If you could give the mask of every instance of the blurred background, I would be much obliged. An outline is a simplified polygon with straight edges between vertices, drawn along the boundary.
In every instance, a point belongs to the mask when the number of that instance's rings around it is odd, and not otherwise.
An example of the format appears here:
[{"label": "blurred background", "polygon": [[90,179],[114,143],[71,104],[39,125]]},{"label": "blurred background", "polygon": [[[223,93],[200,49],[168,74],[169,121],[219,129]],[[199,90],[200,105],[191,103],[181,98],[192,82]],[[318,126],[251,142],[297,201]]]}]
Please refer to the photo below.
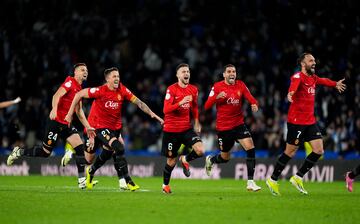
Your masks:
[{"label": "blurred background", "polygon": [[[333,89],[321,87],[317,88],[316,109],[318,124],[323,132],[325,149],[338,158],[351,158],[359,154],[360,146],[360,70],[359,66],[360,50],[360,16],[358,12],[360,5],[359,1],[294,1],[280,0],[274,1],[258,0],[250,1],[230,0],[226,1],[204,0],[145,0],[123,1],[108,0],[100,1],[89,0],[85,1],[57,0],[38,1],[24,0],[1,0],[0,5],[0,101],[9,100],[19,96],[23,99],[20,104],[0,110],[0,154],[8,154],[14,144],[29,146],[41,143],[51,106],[52,95],[71,72],[74,63],[85,62],[89,70],[89,77],[84,87],[98,86],[104,82],[103,73],[105,68],[115,66],[120,69],[121,80],[133,93],[150,106],[153,111],[162,116],[163,100],[167,86],[177,81],[175,74],[175,66],[183,61],[191,66],[191,82],[199,87],[200,120],[203,126],[202,137],[207,151],[216,150],[215,111],[204,112],[203,106],[213,83],[222,79],[222,67],[232,62],[237,68],[238,78],[245,82],[259,103],[260,111],[253,114],[246,102],[243,108],[246,113],[246,123],[251,130],[256,148],[261,150],[267,158],[275,156],[283,151],[288,104],[286,97],[290,76],[297,70],[296,59],[303,51],[311,51],[317,60],[317,74],[337,81],[345,77],[348,90],[340,95]],[[133,105],[125,104],[123,114],[124,127],[123,133],[128,151],[159,152],[161,147],[161,126]],[[85,112],[89,111],[91,100],[85,103]]]}]

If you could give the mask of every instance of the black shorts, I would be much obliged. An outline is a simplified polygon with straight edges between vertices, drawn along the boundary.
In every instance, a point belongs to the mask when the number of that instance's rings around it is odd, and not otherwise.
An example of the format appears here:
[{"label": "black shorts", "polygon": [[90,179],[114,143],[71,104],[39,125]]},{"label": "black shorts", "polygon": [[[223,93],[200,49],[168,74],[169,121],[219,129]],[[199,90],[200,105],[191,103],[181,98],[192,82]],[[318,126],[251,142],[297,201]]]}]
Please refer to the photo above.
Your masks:
[{"label": "black shorts", "polygon": [[91,154],[94,154],[99,147],[105,147],[103,146],[110,148],[109,141],[114,137],[118,139],[119,135],[120,137],[121,130],[113,130],[105,128],[101,129],[97,129],[95,130],[96,136],[94,140],[94,146],[93,150],[89,151],[88,149],[89,143],[89,139],[86,134],[85,138],[86,146],[86,151]]},{"label": "black shorts", "polygon": [[297,125],[289,123],[287,123],[287,129],[288,129],[286,142],[289,144],[298,146],[302,141],[308,142],[309,141],[322,138],[321,132],[320,131],[316,124],[308,125]]},{"label": "black shorts", "polygon": [[183,145],[184,143],[185,147],[192,147],[195,143],[200,142],[201,142],[201,138],[195,133],[193,129],[189,129],[189,130],[182,132],[177,133],[169,132],[163,132],[162,145],[162,150],[161,154],[169,158],[176,158],[178,155],[178,151],[182,143]]},{"label": "black shorts", "polygon": [[43,147],[50,151],[55,147],[58,139],[61,138],[65,141],[67,138],[74,134],[79,134],[76,128],[73,126],[68,127],[68,125],[60,123],[54,120],[49,119],[47,125],[45,135],[43,141]]},{"label": "black shorts", "polygon": [[250,138],[251,138],[251,134],[249,130],[247,128],[245,124],[242,124],[230,130],[224,131],[218,131],[217,133],[218,139],[218,143],[221,151],[224,152],[229,152],[232,148],[234,145],[236,141],[237,143],[239,139]]}]

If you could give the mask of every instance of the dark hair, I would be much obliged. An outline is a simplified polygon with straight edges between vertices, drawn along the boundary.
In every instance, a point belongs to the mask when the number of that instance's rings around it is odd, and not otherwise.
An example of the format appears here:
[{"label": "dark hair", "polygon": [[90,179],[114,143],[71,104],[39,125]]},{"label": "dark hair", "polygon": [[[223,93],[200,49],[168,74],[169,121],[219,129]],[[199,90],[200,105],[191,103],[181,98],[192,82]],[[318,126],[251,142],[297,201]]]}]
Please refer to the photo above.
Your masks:
[{"label": "dark hair", "polygon": [[80,66],[84,66],[87,67],[85,63],[77,63],[73,66],[73,70],[74,72],[76,68]]},{"label": "dark hair", "polygon": [[307,52],[302,53],[298,58],[297,61],[297,65],[301,67],[301,63],[307,55],[311,55],[311,53]]},{"label": "dark hair", "polygon": [[185,63],[180,63],[176,68],[176,73],[180,68],[184,67],[188,67],[189,69],[189,65]]},{"label": "dark hair", "polygon": [[236,68],[235,67],[233,64],[228,64],[223,67],[223,72],[225,72],[227,68],[232,67]]},{"label": "dark hair", "polygon": [[111,72],[115,71],[119,71],[118,68],[114,67],[109,68],[105,69],[104,73],[105,79]]}]

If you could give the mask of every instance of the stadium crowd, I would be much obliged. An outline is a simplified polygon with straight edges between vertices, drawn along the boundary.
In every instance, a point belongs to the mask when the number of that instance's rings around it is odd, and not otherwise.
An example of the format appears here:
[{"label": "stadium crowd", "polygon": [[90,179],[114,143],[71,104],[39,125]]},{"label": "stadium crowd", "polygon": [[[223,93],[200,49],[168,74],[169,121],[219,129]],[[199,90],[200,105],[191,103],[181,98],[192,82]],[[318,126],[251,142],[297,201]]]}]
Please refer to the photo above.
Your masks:
[{"label": "stadium crowd", "polygon": [[[317,74],[337,81],[345,77],[348,88],[342,96],[330,88],[317,88],[316,111],[325,142],[325,149],[335,151],[341,157],[350,152],[360,152],[360,67],[358,63],[360,56],[360,17],[357,11],[358,1],[328,1],[322,0],[311,3],[311,9],[302,1],[296,2],[284,0],[270,1],[261,0],[253,1],[200,1],[181,0],[93,1],[50,0],[46,1],[5,0],[0,3],[0,98],[4,100],[22,97],[21,103],[0,111],[0,135],[2,148],[9,148],[17,140],[29,146],[41,141],[46,124],[43,118],[48,116],[51,109],[51,97],[66,76],[70,74],[74,63],[85,62],[90,70],[86,87],[102,85],[104,68],[115,66],[120,69],[121,81],[158,114],[162,114],[163,102],[166,86],[176,81],[175,66],[181,62],[189,63],[191,70],[191,82],[199,87],[200,120],[203,127],[202,137],[207,150],[216,149],[215,122],[214,111],[205,113],[203,105],[213,83],[222,79],[223,66],[229,63],[237,66],[238,78],[244,81],[259,102],[259,112],[252,114],[248,104],[245,104],[246,122],[252,133],[256,149],[269,149],[269,156],[275,156],[284,149],[284,136],[288,104],[286,97],[291,75],[297,70],[296,59],[303,52],[310,50],[317,60]],[[125,112],[124,136],[129,150],[146,149],[159,151],[161,126],[137,110],[134,105],[128,105]],[[91,104],[84,102],[87,112]]]}]

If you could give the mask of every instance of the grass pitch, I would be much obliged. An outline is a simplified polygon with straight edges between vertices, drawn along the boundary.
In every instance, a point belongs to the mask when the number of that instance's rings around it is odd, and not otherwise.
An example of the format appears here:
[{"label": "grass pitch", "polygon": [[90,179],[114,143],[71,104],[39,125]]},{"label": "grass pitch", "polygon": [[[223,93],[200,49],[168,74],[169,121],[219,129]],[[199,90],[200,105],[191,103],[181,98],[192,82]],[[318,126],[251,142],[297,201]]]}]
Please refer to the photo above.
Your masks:
[{"label": "grass pitch", "polygon": [[49,177],[34,176],[26,177],[0,176],[0,223],[90,223],[194,223],[308,223],[348,223],[359,223],[360,217],[359,209],[360,196],[360,183],[355,188],[355,193],[348,193],[344,186],[344,182],[326,183],[305,183],[305,187],[310,194],[306,196],[302,195],[287,181],[280,181],[280,191],[283,195],[277,198],[271,195],[264,181],[256,181],[263,189],[259,192],[246,192],[246,181],[237,181],[232,179],[212,180],[183,180],[175,179],[171,181],[173,195],[166,195],[161,192],[162,178],[133,178],[141,187],[141,191],[135,192],[119,192],[117,177],[96,177],[100,182],[92,191],[78,189],[76,184],[77,178],[53,176]]}]

